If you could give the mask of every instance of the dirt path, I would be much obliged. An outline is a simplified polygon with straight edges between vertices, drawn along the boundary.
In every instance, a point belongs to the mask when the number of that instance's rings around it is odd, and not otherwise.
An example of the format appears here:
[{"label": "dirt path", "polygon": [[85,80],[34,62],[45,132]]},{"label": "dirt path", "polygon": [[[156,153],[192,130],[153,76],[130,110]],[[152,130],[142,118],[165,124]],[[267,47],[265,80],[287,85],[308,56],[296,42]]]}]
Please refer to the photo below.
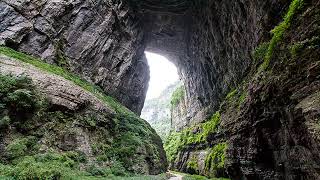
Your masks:
[{"label": "dirt path", "polygon": [[172,172],[168,172],[174,177],[170,177],[169,180],[182,180],[183,178],[183,176]]}]

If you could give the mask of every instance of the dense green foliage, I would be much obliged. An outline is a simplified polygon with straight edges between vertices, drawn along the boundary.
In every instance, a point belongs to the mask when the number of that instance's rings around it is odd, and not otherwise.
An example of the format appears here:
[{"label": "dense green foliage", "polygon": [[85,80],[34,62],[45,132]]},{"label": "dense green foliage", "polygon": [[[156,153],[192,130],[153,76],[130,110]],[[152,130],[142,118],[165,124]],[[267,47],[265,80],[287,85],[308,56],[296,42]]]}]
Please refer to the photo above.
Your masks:
[{"label": "dense green foliage", "polygon": [[198,165],[197,158],[196,160],[194,156],[192,159],[188,161],[187,166],[188,172],[191,172],[197,174],[198,172],[199,166]]},{"label": "dense green foliage", "polygon": [[[268,47],[265,53],[265,56],[263,64],[261,66],[262,69],[266,69],[269,65],[271,59],[276,48],[278,44],[283,38],[285,32],[290,26],[296,12],[303,7],[304,1],[302,0],[293,0],[290,5],[288,11],[284,17],[283,21],[271,31],[272,35],[272,38],[268,44]],[[265,48],[264,49],[264,45],[262,45],[257,51],[256,49],[257,54],[261,54]]]},{"label": "dense green foliage", "polygon": [[227,144],[225,143],[220,143],[216,145],[210,150],[210,152],[207,156],[205,160],[205,169],[209,172],[213,174],[216,174],[216,171],[220,169],[224,168],[225,160],[225,151],[226,153]]},{"label": "dense green foliage", "polygon": [[176,89],[173,93],[171,99],[171,105],[174,107],[178,105],[180,101],[184,98],[185,94],[185,90],[183,85],[182,85]]},{"label": "dense green foliage", "polygon": [[85,176],[85,175],[89,176],[89,173],[79,171],[76,167],[78,164],[77,159],[75,159],[72,152],[67,153],[51,153],[37,154],[30,156],[25,156],[18,158],[10,165],[0,164],[0,175],[11,177],[18,179],[66,179],[79,176]]},{"label": "dense green foliage", "polygon": [[15,123],[19,126],[23,126],[26,118],[31,115],[35,112],[41,107],[45,106],[44,101],[40,96],[38,96],[36,91],[32,84],[30,79],[24,76],[19,76],[17,77],[1,75],[0,73],[0,128],[7,128],[11,123]]},{"label": "dense green foliage", "polygon": [[[172,162],[176,159],[178,152],[190,145],[198,143],[206,143],[207,137],[211,134],[216,133],[217,130],[220,123],[220,114],[218,110],[209,120],[204,123],[201,123],[195,126],[191,127],[185,129],[180,132],[171,132],[165,143],[164,147],[166,151],[167,155],[169,161]],[[196,133],[193,129],[197,129]]]}]

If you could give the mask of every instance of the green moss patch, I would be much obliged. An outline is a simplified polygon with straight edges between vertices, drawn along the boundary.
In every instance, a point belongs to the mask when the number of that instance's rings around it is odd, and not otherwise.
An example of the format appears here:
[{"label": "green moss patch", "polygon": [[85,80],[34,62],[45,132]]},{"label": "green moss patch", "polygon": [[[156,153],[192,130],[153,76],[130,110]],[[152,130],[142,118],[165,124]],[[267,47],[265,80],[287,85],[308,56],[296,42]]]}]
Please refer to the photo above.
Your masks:
[{"label": "green moss patch", "polygon": [[[258,47],[255,52],[256,56],[257,57],[261,57],[263,53],[265,53],[264,57],[264,61],[260,69],[264,70],[269,66],[271,58],[272,58],[275,50],[279,42],[282,41],[284,35],[291,25],[293,19],[298,10],[300,10],[303,6],[305,1],[301,0],[293,0],[290,5],[288,11],[284,17],[282,22],[278,25],[272,30],[271,29],[272,37],[269,43],[265,43]],[[266,45],[268,45],[267,51],[266,49]]]}]

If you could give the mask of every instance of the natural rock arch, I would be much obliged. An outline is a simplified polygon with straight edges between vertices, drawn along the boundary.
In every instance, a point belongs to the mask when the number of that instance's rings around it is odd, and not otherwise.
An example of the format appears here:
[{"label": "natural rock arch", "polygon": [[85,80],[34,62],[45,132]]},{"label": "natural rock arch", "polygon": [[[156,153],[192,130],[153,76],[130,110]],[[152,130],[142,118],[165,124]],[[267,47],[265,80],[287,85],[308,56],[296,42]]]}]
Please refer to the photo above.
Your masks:
[{"label": "natural rock arch", "polygon": [[[15,24],[11,25],[9,20],[3,22],[1,43],[43,58],[48,62],[58,64],[66,67],[98,85],[133,111],[140,115],[147,88],[148,72],[143,53],[145,49],[166,56],[175,63],[186,86],[190,109],[189,118],[194,120],[205,119],[208,114],[215,110],[218,103],[231,87],[235,86],[244,74],[251,61],[250,52],[269,30],[266,24],[272,27],[268,19],[274,18],[279,15],[272,12],[277,11],[281,12],[279,7],[273,6],[266,2],[250,1],[243,2],[239,1],[228,2],[212,1],[201,1],[197,2],[180,0],[170,1],[149,0],[145,1],[121,1],[113,0],[93,2],[88,0],[76,1],[47,1],[34,3],[22,2],[13,2],[6,0],[1,4],[5,15],[11,15],[15,20]],[[11,32],[10,28],[16,29]]]},{"label": "natural rock arch", "polygon": [[[270,30],[282,20],[281,16],[285,14],[291,1],[269,0],[236,0],[230,1],[216,0],[190,1],[176,0],[172,1],[158,0],[133,1],[111,0],[92,1],[86,0],[20,2],[4,0],[0,2],[1,20],[0,43],[39,57],[50,63],[61,65],[99,86],[107,93],[117,99],[138,115],[141,111],[146,93],[149,74],[144,54],[145,50],[161,54],[175,63],[184,82],[187,96],[187,107],[186,126],[202,122],[217,110],[220,103],[230,90],[236,87],[248,73],[253,63],[252,52],[260,43],[270,39]],[[284,86],[285,90],[277,84],[256,85],[250,89],[251,104],[238,115],[234,115],[232,109],[222,117],[222,123],[226,129],[219,138],[210,137],[210,147],[218,141],[229,141],[230,149],[227,154],[229,161],[226,167],[231,178],[264,179],[295,179],[299,177],[316,178],[319,161],[317,139],[310,134],[307,126],[303,122],[312,119],[301,111],[307,108],[297,104],[316,91],[319,87],[316,82],[318,82],[319,63],[311,66],[313,59],[302,62],[301,76],[296,77],[300,82],[285,81],[297,86]],[[173,164],[177,169],[184,170],[190,153],[202,148],[195,146],[180,152],[177,163]],[[311,23],[318,22],[310,20],[318,18],[313,13],[319,9],[319,3],[314,0],[306,0],[310,15],[311,19],[303,19]],[[270,101],[262,102],[264,91],[275,96],[269,97]],[[292,73],[292,69],[277,65],[281,68],[275,70]],[[300,89],[312,89],[300,96],[297,87],[306,87]],[[294,37],[290,31],[290,41],[297,42],[304,40]],[[301,19],[293,31],[300,28],[305,30]],[[305,156],[299,161],[295,160],[301,154]],[[301,168],[308,161],[306,169]],[[312,32],[305,37],[313,37]],[[299,68],[296,64],[290,68]],[[314,58],[318,55],[314,50]],[[309,87],[310,82],[316,83]],[[316,35],[318,30],[312,30]],[[286,94],[290,90],[291,95]]]}]

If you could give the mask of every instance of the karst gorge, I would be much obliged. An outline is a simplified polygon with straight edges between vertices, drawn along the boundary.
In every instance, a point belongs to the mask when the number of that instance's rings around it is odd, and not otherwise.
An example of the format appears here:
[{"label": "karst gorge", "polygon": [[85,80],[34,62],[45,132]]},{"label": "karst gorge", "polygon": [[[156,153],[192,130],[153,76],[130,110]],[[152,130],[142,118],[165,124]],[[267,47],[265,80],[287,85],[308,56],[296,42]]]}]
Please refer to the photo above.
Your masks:
[{"label": "karst gorge", "polygon": [[[53,180],[75,179],[200,180],[210,179],[229,180],[320,180],[320,0],[0,0],[0,179]],[[145,55],[146,51],[162,55],[176,65],[181,82],[168,87],[153,103],[158,115],[171,112],[170,116],[149,123],[140,117],[145,102],[150,76],[150,71]]]}]

